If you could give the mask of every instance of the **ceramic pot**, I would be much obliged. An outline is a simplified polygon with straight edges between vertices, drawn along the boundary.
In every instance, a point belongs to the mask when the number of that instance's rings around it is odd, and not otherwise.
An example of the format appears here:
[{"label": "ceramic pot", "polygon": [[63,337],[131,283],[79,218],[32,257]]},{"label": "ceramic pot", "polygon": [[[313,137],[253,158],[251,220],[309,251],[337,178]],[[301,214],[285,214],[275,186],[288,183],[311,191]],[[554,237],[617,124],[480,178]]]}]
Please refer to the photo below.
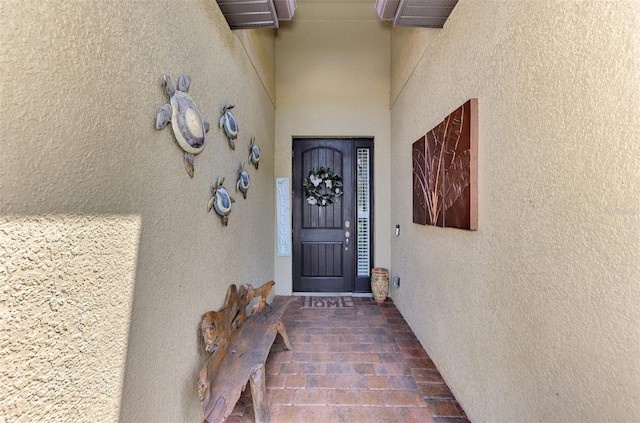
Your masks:
[{"label": "ceramic pot", "polygon": [[372,269],[371,278],[371,287],[373,295],[374,300],[379,303],[383,303],[386,299],[389,291],[389,274],[388,269],[384,268],[379,268],[377,267]]}]

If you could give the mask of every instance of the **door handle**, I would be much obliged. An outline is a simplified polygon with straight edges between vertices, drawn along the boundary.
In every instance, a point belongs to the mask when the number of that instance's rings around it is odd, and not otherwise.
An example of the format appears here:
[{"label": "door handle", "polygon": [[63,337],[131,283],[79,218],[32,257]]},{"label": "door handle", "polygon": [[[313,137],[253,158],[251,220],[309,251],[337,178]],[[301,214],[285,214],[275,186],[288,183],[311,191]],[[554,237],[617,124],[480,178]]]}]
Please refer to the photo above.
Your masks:
[{"label": "door handle", "polygon": [[349,231],[346,231],[345,234],[345,251],[349,250],[348,249],[349,242],[350,238],[351,235]]}]

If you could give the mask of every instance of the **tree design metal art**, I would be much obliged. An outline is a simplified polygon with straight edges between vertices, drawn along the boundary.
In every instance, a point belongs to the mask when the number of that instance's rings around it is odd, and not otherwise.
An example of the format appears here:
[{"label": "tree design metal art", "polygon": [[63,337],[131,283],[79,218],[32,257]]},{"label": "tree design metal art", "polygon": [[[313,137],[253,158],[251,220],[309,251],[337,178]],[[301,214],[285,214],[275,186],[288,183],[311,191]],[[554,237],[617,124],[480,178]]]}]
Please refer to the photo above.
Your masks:
[{"label": "tree design metal art", "polygon": [[477,99],[470,99],[412,145],[413,177],[413,222],[418,224],[474,230],[478,228],[477,207]]}]

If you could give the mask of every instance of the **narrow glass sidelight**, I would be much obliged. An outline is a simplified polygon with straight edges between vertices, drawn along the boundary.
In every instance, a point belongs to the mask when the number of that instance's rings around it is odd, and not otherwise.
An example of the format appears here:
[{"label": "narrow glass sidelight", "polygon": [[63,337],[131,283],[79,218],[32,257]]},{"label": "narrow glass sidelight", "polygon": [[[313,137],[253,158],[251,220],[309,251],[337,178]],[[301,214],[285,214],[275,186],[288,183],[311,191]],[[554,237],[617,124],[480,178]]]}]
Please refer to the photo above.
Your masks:
[{"label": "narrow glass sidelight", "polygon": [[370,222],[370,152],[368,148],[358,148],[357,151],[357,277],[370,277],[370,237],[371,233]]}]

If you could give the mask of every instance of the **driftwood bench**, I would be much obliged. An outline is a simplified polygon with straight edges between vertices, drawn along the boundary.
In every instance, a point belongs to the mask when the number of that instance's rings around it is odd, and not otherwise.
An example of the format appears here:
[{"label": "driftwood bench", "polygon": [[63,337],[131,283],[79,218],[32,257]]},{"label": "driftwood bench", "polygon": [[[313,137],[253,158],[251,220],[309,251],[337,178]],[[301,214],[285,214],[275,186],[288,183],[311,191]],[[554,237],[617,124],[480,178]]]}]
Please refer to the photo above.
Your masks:
[{"label": "driftwood bench", "polygon": [[[293,299],[284,297],[276,297],[270,305],[266,305],[266,299],[275,283],[271,280],[255,290],[250,284],[238,288],[233,284],[228,289],[224,306],[218,311],[211,311],[204,314],[200,326],[206,350],[210,355],[198,374],[198,389],[204,412],[204,423],[221,423],[230,415],[249,381],[250,385],[256,423],[267,423],[270,419],[266,396],[265,375],[265,366],[267,357],[277,334],[281,335],[285,349],[292,349],[282,318],[284,311]],[[247,308],[254,298],[259,299],[248,313]]]}]

